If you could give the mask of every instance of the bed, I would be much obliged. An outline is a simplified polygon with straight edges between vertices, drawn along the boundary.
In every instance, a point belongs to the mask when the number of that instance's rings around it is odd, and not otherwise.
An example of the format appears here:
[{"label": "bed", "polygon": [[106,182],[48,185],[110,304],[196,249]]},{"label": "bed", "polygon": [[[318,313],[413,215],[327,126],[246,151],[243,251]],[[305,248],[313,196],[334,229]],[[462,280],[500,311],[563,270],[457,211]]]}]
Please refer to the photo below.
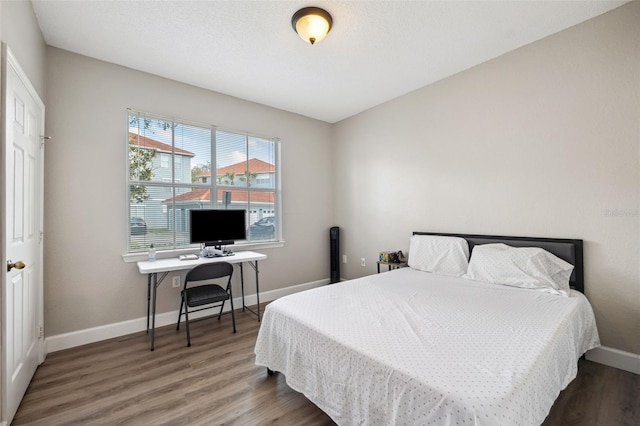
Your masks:
[{"label": "bed", "polygon": [[[267,306],[255,346],[256,364],[284,374],[290,388],[302,393],[340,425],[496,425],[538,425],[544,420],[558,395],[576,376],[579,356],[600,345],[593,312],[583,292],[582,240],[511,237],[416,232],[412,238],[450,237],[467,241],[469,261],[464,277],[419,270],[420,262],[414,258],[413,266],[317,288],[278,299]],[[473,258],[480,259],[482,254],[503,245],[511,247],[540,247],[573,266],[566,272],[571,288],[562,294],[477,280],[472,273]],[[452,258],[448,253],[439,261],[441,266]],[[412,239],[409,264],[414,248]]]}]

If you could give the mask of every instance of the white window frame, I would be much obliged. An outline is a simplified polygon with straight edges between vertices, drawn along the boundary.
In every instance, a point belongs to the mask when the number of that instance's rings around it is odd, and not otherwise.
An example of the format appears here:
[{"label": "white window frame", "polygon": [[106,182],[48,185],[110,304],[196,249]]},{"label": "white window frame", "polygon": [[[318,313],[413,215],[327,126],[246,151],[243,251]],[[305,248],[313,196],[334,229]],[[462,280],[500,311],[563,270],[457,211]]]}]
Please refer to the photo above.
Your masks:
[{"label": "white window frame", "polygon": [[[234,245],[236,250],[278,247],[284,246],[282,227],[282,202],[280,154],[281,143],[279,138],[268,137],[241,131],[169,117],[151,113],[147,113],[127,108],[127,126],[132,115],[136,115],[154,120],[160,120],[172,123],[188,125],[211,129],[211,164],[216,165],[216,131],[222,131],[246,136],[245,146],[248,146],[249,138],[253,137],[274,142],[275,187],[271,188],[256,188],[249,185],[237,189],[246,190],[249,194],[247,210],[250,218],[251,205],[250,201],[252,192],[273,192],[275,196],[274,212],[276,228],[275,239],[264,241],[256,240],[239,243]],[[130,185],[155,185],[170,186],[174,188],[210,188],[212,208],[216,208],[218,187],[227,188],[224,184],[220,185],[214,177],[216,170],[214,165],[211,171],[211,179],[206,183],[191,183],[187,184],[181,183],[179,179],[175,179],[175,170],[171,182],[166,182],[165,178],[160,181],[140,181],[130,179],[129,168],[129,143],[127,137],[126,162],[126,179],[127,215],[126,244],[125,251],[122,257],[127,263],[147,258],[147,251],[130,251],[129,219],[131,215]],[[199,245],[181,246],[176,246],[176,239],[174,234],[174,244],[172,249],[158,251],[158,257],[170,257],[185,253],[192,253],[199,250]],[[176,154],[161,152],[162,156],[169,155],[169,165],[175,169]],[[172,137],[172,148],[175,147]],[[127,134],[129,133],[129,127],[127,127]],[[247,223],[248,228],[251,223]]]}]

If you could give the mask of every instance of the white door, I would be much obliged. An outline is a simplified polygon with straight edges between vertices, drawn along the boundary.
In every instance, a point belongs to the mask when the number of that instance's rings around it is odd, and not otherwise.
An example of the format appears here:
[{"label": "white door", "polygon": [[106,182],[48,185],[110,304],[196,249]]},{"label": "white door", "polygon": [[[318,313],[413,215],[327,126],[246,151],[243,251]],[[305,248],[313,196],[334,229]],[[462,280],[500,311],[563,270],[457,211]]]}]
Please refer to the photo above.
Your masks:
[{"label": "white door", "polygon": [[2,258],[7,266],[3,271],[1,303],[2,363],[2,415],[0,422],[11,422],[37,367],[44,360],[42,328],[43,321],[42,230],[43,150],[41,141],[44,121],[44,105],[7,47],[2,45],[2,111],[3,117],[2,140],[2,205]]}]

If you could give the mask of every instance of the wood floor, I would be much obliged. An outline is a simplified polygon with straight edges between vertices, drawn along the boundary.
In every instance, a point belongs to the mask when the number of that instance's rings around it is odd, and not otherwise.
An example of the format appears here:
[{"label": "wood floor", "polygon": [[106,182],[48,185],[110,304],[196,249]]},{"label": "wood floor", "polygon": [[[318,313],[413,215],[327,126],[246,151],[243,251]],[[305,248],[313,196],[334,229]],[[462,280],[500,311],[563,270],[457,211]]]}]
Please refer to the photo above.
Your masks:
[{"label": "wood floor", "polygon": [[[220,320],[208,319],[192,323],[192,347],[187,349],[184,328],[177,334],[173,325],[157,329],[156,351],[150,353],[148,337],[144,332],[50,354],[38,369],[15,417],[13,425],[219,425],[334,425],[331,419],[302,395],[290,390],[281,374],[268,377],[264,368],[255,366],[253,349],[259,325],[254,316],[240,311],[237,315],[237,334],[231,333],[231,319],[228,314]],[[559,397],[544,425],[640,425],[640,376],[587,361],[580,361],[578,376]]]}]

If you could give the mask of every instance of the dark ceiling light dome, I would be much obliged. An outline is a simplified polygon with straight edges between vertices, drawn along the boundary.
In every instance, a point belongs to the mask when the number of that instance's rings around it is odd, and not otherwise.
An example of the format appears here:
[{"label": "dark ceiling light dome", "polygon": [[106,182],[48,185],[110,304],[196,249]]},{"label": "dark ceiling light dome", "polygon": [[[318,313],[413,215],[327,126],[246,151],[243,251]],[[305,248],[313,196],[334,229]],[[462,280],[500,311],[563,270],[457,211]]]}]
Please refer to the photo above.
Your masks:
[{"label": "dark ceiling light dome", "polygon": [[303,40],[313,45],[315,43],[320,41],[325,38],[325,37],[332,27],[332,18],[330,14],[323,9],[316,7],[307,7],[297,11],[292,18],[292,26],[293,28]]}]

